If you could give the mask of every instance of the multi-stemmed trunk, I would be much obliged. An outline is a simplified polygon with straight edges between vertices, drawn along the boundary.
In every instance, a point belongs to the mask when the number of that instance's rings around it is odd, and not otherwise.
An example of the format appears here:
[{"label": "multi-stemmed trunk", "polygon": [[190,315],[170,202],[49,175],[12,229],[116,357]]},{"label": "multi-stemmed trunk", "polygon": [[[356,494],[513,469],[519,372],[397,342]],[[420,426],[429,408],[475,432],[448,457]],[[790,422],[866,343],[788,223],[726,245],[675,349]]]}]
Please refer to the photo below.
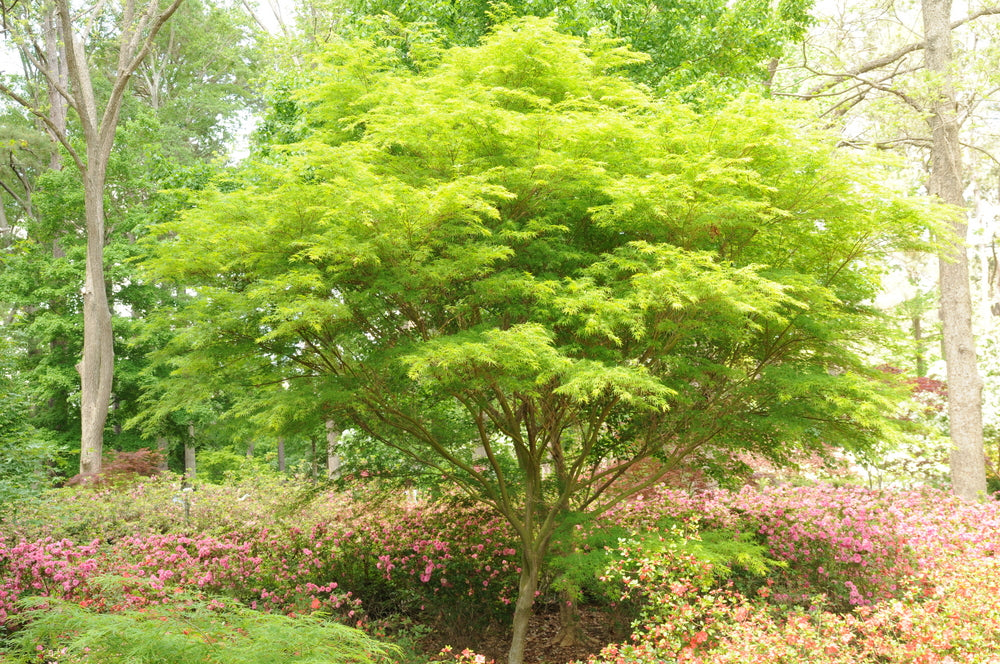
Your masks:
[{"label": "multi-stemmed trunk", "polygon": [[511,645],[508,657],[508,664],[522,664],[524,657],[530,620],[533,612],[535,597],[538,585],[543,554],[532,547],[522,553],[521,559],[522,565],[519,581],[517,598],[513,616]]}]

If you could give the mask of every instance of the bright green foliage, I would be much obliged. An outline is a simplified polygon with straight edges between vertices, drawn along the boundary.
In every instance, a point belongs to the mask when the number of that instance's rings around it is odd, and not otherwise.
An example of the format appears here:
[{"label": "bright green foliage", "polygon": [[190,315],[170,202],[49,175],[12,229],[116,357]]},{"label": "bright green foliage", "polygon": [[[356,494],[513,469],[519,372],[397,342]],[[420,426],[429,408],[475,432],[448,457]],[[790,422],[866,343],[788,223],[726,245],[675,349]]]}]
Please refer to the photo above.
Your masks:
[{"label": "bright green foliage", "polygon": [[[599,41],[590,51],[541,22],[525,20],[501,31],[482,48],[454,50],[432,75],[418,76],[365,62],[334,60],[308,96],[318,129],[280,164],[251,171],[252,187],[203,195],[200,208],[159,229],[174,234],[149,263],[151,276],[200,291],[173,323],[181,333],[165,354],[188,389],[197,375],[214,387],[291,381],[284,393],[306,392],[364,429],[398,428],[445,455],[460,434],[496,447],[511,444],[529,468],[563,443],[583,452],[582,464],[607,451],[682,457],[712,442],[782,457],[786,445],[873,442],[888,408],[872,400],[881,385],[867,374],[857,352],[878,336],[878,322],[866,304],[877,290],[879,253],[913,241],[923,224],[915,207],[870,184],[872,179],[775,104],[743,99],[720,113],[702,117],[677,104],[654,101],[622,79],[603,75],[601,63],[625,57]],[[337,119],[348,108],[363,109],[354,116]],[[467,465],[463,473],[487,481]]]},{"label": "bright green foliage", "polygon": [[561,30],[581,37],[598,32],[620,39],[634,50],[650,55],[649,60],[630,68],[631,76],[660,90],[685,90],[698,96],[726,94],[767,81],[769,60],[780,57],[785,47],[802,39],[811,21],[812,0],[782,0],[776,3],[760,0],[679,2],[672,0],[468,0],[458,3],[447,0],[344,0],[339,2],[308,0],[301,3],[301,28],[314,39],[329,39],[329,32],[351,30],[365,32],[374,22],[370,17],[378,17],[401,37],[397,45],[405,53],[421,44],[384,18],[387,14],[410,26],[423,24],[440,33],[446,44],[472,46],[492,33],[502,21],[519,16],[554,17]]},{"label": "bright green foliage", "polygon": [[294,617],[252,611],[228,600],[221,602],[188,601],[153,608],[105,613],[83,608],[73,602],[47,598],[32,598],[31,602],[37,606],[25,628],[12,639],[14,646],[5,662],[36,662],[48,655],[62,662],[85,662],[93,664],[185,664],[189,663],[236,664],[364,664],[382,661],[387,648],[358,630],[326,620],[319,614]]},{"label": "bright green foliage", "polygon": [[[107,234],[104,252],[107,287],[114,314],[115,384],[105,438],[109,448],[133,449],[141,443],[136,435],[121,426],[135,411],[147,347],[135,343],[144,313],[172,298],[168,292],[137,282],[133,277],[138,238],[146,232],[147,225],[170,215],[184,201],[159,192],[168,187],[197,187],[212,169],[207,163],[219,154],[232,135],[234,115],[252,101],[247,82],[255,71],[254,31],[245,12],[231,0],[186,0],[158,37],[154,47],[133,80],[132,93],[125,101],[108,170],[109,186],[105,196]],[[2,200],[7,221],[13,228],[0,256],[0,303],[5,321],[2,334],[20,350],[16,370],[27,379],[31,424],[71,451],[80,445],[80,378],[76,368],[82,349],[82,287],[84,272],[84,196],[79,177],[72,167],[52,171],[50,156],[60,148],[30,122],[11,109],[0,116],[0,133],[11,140],[0,143]],[[96,26],[87,43],[98,95],[107,94],[103,71],[113,72],[119,65],[104,24]],[[22,78],[18,87],[44,96],[43,78]],[[38,11],[43,3],[20,4],[17,10]],[[69,135],[77,136],[75,114],[69,114]]]},{"label": "bright green foliage", "polygon": [[55,470],[58,454],[53,441],[29,423],[29,412],[32,404],[27,395],[27,387],[11,369],[15,364],[13,350],[0,340],[0,506],[9,511],[11,502],[37,495],[51,483],[51,473]]},{"label": "bright green foliage", "polygon": [[894,408],[887,379],[866,368],[862,351],[880,337],[881,323],[869,304],[878,288],[881,256],[900,247],[916,248],[925,223],[921,208],[880,185],[877,168],[863,169],[781,105],[745,97],[716,112],[699,114],[677,102],[657,99],[607,69],[641,59],[604,40],[583,41],[554,31],[552,21],[526,19],[507,24],[480,47],[450,49],[435,68],[418,74],[369,45],[334,50],[303,98],[311,135],[268,163],[249,167],[241,190],[205,192],[197,207],[156,231],[165,238],[146,265],[149,279],[197,292],[180,312],[165,314],[159,325],[176,333],[158,357],[170,369],[163,404],[214,391],[234,394],[268,414],[297,404],[295,416],[348,424],[438,471],[502,513],[519,533],[527,560],[540,560],[561,511],[598,508],[656,479],[656,472],[625,485],[615,483],[640,460],[655,456],[665,468],[688,463],[723,477],[740,466],[740,450],[783,461],[794,451],[840,445],[866,449],[888,436]]}]

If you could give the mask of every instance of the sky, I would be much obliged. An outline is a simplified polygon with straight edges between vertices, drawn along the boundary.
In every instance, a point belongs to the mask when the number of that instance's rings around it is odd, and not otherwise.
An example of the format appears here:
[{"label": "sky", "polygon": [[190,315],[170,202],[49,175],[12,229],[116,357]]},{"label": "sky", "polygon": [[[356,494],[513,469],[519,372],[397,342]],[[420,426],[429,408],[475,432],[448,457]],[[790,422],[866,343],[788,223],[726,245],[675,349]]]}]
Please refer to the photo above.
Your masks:
[{"label": "sky", "polygon": [[[278,32],[279,16],[287,24],[293,20],[295,0],[238,0],[256,7],[256,15],[266,28],[272,32]],[[0,34],[0,73],[19,73],[21,64],[14,50],[4,35]]]},{"label": "sky", "polygon": [[293,20],[295,0],[248,0],[252,4],[257,4],[257,16],[269,31],[277,33],[279,21],[278,17],[287,24]]}]

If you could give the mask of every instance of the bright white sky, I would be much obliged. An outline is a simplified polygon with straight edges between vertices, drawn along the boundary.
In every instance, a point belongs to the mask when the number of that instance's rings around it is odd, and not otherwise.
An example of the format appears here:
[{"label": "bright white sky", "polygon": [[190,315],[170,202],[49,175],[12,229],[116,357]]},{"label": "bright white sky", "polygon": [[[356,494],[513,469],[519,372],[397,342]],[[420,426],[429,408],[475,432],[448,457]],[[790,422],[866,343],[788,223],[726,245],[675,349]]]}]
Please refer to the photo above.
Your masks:
[{"label": "bright white sky", "polygon": [[[279,19],[290,25],[294,19],[294,13],[295,0],[245,0],[252,6],[256,6],[256,14],[260,21],[272,32],[278,32]],[[20,73],[21,62],[5,37],[0,34],[0,73]]]},{"label": "bright white sky", "polygon": [[[294,10],[295,0],[255,0],[258,7],[257,14],[262,23],[272,32],[278,32],[279,17],[286,24],[292,23],[294,16]],[[254,0],[250,0],[252,4]]]}]

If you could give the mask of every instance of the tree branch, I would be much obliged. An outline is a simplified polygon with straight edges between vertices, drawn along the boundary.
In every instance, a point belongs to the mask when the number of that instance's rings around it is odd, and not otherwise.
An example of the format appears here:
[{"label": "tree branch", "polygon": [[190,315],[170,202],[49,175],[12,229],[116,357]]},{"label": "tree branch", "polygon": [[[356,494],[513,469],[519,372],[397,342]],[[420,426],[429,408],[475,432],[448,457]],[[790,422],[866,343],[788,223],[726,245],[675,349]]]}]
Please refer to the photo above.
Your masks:
[{"label": "tree branch", "polygon": [[158,4],[155,0],[151,0],[147,13],[136,28],[136,32],[128,48],[131,53],[126,53],[124,44],[119,66],[119,70],[101,122],[102,143],[113,136],[117,122],[112,122],[117,116],[125,90],[132,75],[146,57],[158,32],[180,6],[184,0],[173,0],[169,7],[158,15],[153,21],[145,38],[141,40],[141,45],[136,52],[139,43],[141,30],[144,24],[153,14],[153,10]]},{"label": "tree branch", "polygon": [[[805,97],[810,98],[818,97],[831,88],[844,81],[889,65],[916,51],[923,50],[926,46],[926,40],[908,44],[880,57],[872,59],[842,74],[832,75],[830,79],[816,86],[806,93]],[[965,24],[986,16],[1000,15],[1000,6],[984,7],[964,18],[952,22],[950,26],[951,31]]]},{"label": "tree branch", "polygon": [[12,100],[24,108],[30,113],[42,121],[56,139],[67,151],[73,159],[79,169],[83,172],[85,166],[78,152],[72,147],[64,133],[59,130],[49,116],[38,108],[28,100],[19,94],[0,80],[0,93]]}]

